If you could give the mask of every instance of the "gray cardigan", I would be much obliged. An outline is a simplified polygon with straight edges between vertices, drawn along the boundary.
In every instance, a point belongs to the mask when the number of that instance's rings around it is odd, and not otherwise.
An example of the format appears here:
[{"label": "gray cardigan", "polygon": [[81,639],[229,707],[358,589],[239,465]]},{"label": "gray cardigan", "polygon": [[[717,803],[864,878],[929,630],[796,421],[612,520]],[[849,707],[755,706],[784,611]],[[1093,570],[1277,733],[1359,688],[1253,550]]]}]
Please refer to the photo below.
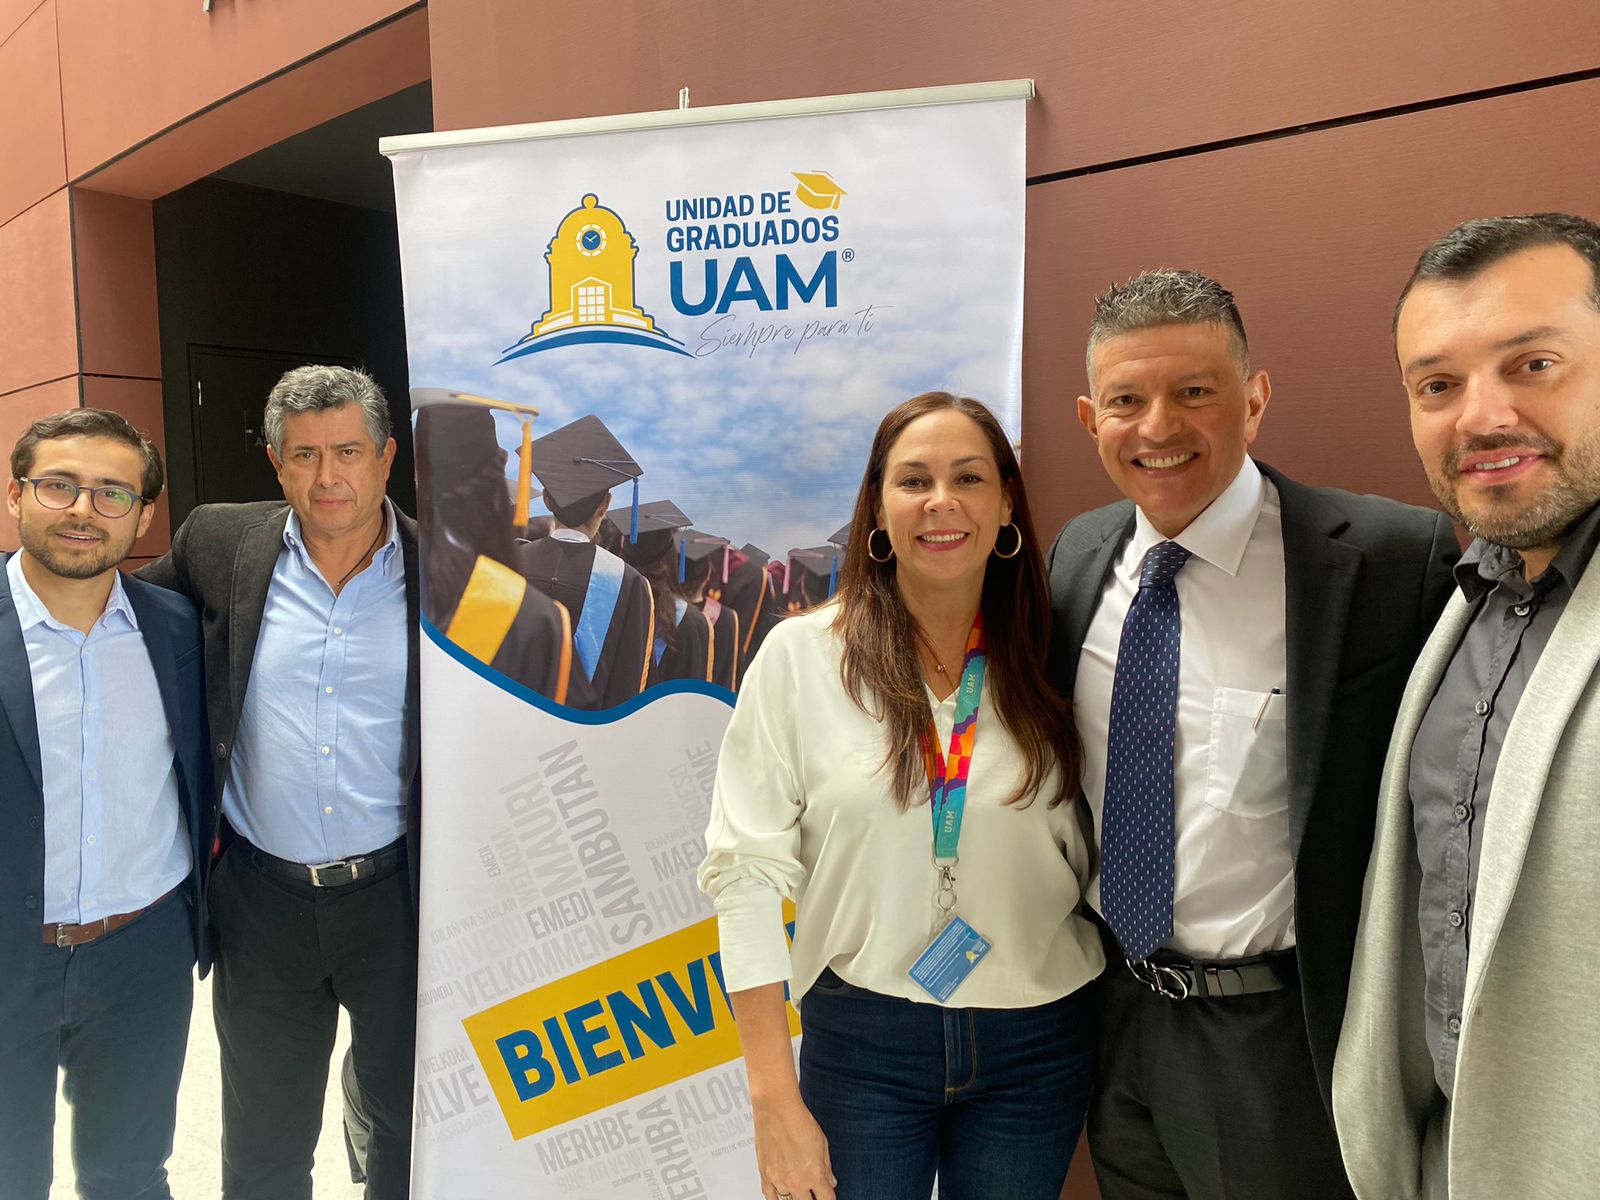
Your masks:
[{"label": "gray cardigan", "polygon": [[1528,684],[1509,729],[1494,780],[1484,834],[1453,1104],[1445,1117],[1424,1038],[1423,973],[1417,917],[1419,871],[1407,783],[1413,737],[1472,611],[1460,593],[1453,597],[1412,673],[1389,748],[1348,1001],[1334,1072],[1334,1113],[1346,1166],[1359,1200],[1398,1200],[1443,1196],[1439,1146],[1448,1145],[1450,1200],[1550,1200],[1600,1196],[1595,1146],[1600,1133],[1600,843],[1600,570],[1588,569],[1579,584]]}]

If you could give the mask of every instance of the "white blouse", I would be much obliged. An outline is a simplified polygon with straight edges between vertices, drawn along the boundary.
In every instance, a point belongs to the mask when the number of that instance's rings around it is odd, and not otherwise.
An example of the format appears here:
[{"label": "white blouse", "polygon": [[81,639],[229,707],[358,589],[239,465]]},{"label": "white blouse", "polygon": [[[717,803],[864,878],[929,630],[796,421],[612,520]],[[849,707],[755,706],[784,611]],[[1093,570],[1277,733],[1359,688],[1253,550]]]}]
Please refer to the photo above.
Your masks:
[{"label": "white blouse", "polygon": [[[771,632],[747,674],[721,750],[699,883],[717,909],[725,984],[730,992],[788,980],[796,1002],[827,966],[851,984],[883,994],[934,1003],[906,974],[939,928],[930,813],[925,790],[904,813],[891,797],[883,727],[854,704],[840,680],[841,643],[832,628],[836,605],[784,621]],[[1090,867],[1081,800],[1050,807],[1045,793],[1025,807],[1005,804],[1025,775],[1023,760],[1008,730],[995,718],[986,684],[981,702],[956,873],[957,911],[994,947],[950,997],[950,1007],[1018,1008],[1045,1004],[1070,993],[1098,975],[1104,962],[1098,935],[1078,910]],[[955,693],[941,703],[929,692],[942,750],[948,746],[955,710]],[[797,905],[792,949],[786,940],[782,912],[784,897]]]}]

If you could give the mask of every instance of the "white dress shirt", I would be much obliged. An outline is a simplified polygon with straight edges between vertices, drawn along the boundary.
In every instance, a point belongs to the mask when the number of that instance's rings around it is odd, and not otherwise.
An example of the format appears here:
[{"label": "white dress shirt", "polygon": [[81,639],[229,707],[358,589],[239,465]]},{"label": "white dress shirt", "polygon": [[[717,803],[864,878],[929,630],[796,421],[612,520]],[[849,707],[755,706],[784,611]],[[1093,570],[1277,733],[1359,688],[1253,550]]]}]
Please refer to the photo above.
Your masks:
[{"label": "white dress shirt", "polygon": [[[796,1002],[826,966],[859,988],[928,1004],[933,999],[905,974],[936,933],[937,875],[932,863],[932,823],[925,789],[905,812],[890,797],[884,727],[851,701],[840,680],[841,643],[831,629],[836,605],[783,621],[771,632],[747,674],[721,749],[700,883],[717,908],[725,984],[730,992],[790,979]],[[1015,741],[997,718],[987,684],[983,690],[955,875],[958,912],[995,947],[950,997],[950,1007],[1021,1008],[1055,1001],[1096,977],[1104,966],[1099,938],[1077,909],[1089,859],[1077,802],[1051,807],[1043,795],[1025,807],[1007,804],[1025,771]],[[955,712],[955,692],[942,703],[928,693],[942,747],[948,745]],[[784,897],[797,905],[793,946],[787,945],[781,907]]]},{"label": "white dress shirt", "polygon": [[[1175,822],[1174,929],[1167,947],[1196,958],[1233,958],[1294,946],[1294,881],[1289,842],[1286,707],[1286,599],[1281,515],[1277,491],[1248,457],[1232,484],[1174,540],[1193,555],[1176,577],[1182,624],[1174,771]],[[1139,511],[1132,536],[1115,561],[1085,639],[1075,683],[1075,718],[1085,749],[1084,789],[1100,836],[1106,777],[1106,756],[1112,688],[1121,633],[1148,549],[1166,540]],[[1089,885],[1088,900],[1099,909],[1099,875]]]}]

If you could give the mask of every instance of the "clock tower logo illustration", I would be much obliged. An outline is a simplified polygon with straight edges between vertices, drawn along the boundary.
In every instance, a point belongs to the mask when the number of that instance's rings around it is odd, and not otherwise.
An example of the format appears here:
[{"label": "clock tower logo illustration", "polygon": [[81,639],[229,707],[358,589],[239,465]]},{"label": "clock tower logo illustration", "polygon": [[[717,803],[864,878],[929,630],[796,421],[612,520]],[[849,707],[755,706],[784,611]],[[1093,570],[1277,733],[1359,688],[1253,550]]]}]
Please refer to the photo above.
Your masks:
[{"label": "clock tower logo illustration", "polygon": [[682,344],[657,327],[653,318],[636,305],[634,294],[636,242],[617,212],[602,205],[592,192],[561,220],[543,255],[549,266],[549,307],[524,336],[506,350],[496,364],[561,346],[602,343],[638,345],[688,355]]}]

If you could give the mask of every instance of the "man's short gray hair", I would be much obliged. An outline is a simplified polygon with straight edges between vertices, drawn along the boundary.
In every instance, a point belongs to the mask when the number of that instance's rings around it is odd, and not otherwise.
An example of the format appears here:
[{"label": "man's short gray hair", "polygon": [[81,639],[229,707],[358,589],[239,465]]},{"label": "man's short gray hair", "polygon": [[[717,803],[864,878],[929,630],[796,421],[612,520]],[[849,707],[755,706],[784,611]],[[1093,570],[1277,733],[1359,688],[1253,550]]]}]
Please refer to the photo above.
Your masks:
[{"label": "man's short gray hair", "polygon": [[370,375],[361,369],[324,365],[305,365],[286,372],[270,392],[265,408],[264,423],[267,440],[276,455],[282,457],[285,418],[296,413],[325,411],[356,403],[361,408],[366,429],[376,449],[381,451],[391,435],[391,423],[387,402],[380,387]]},{"label": "man's short gray hair", "polygon": [[1142,273],[1121,284],[1114,284],[1095,299],[1095,312],[1090,328],[1085,363],[1092,384],[1094,347],[1107,338],[1167,325],[1218,324],[1229,332],[1242,373],[1249,373],[1249,353],[1245,330],[1232,293],[1216,281],[1195,271],[1162,267]]}]

